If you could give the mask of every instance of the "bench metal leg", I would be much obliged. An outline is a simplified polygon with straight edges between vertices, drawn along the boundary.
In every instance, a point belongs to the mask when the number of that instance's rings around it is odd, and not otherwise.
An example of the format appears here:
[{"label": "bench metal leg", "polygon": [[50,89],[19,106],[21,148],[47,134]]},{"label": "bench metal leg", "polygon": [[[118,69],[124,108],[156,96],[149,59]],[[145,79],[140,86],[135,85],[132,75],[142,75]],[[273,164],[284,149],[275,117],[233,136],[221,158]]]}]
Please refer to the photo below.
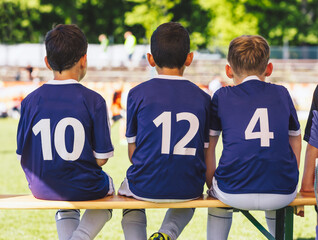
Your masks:
[{"label": "bench metal leg", "polygon": [[245,217],[248,218],[249,221],[264,235],[267,239],[271,240],[275,240],[275,238],[260,224],[249,212],[244,210],[240,210]]},{"label": "bench metal leg", "polygon": [[284,207],[286,208],[278,209],[276,212],[276,228],[275,239],[278,240],[293,240],[293,207]]},{"label": "bench metal leg", "polygon": [[267,239],[272,240],[293,240],[293,207],[288,206],[284,208],[276,210],[276,230],[275,237],[270,234],[249,212],[250,211],[243,210],[239,210]]},{"label": "bench metal leg", "polygon": [[294,215],[294,211],[293,207],[289,207],[291,206],[285,208],[285,240],[293,240],[293,229]]},{"label": "bench metal leg", "polygon": [[285,209],[284,208],[276,210],[276,228],[275,239],[278,240],[284,240],[285,224]]}]

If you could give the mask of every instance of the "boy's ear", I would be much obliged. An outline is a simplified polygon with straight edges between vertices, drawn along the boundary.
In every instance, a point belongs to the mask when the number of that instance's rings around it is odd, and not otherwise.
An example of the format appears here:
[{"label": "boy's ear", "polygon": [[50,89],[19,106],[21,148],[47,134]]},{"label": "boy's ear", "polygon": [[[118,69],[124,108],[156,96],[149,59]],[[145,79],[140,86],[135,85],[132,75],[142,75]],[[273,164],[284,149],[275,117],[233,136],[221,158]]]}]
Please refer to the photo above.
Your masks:
[{"label": "boy's ear", "polygon": [[86,53],[83,57],[82,56],[80,60],[81,66],[82,68],[86,68],[87,66],[87,54]]},{"label": "boy's ear", "polygon": [[45,56],[44,60],[46,65],[49,70],[53,70],[52,69],[49,63],[48,64],[47,56]]},{"label": "boy's ear", "polygon": [[147,59],[149,63],[153,68],[154,66],[155,68],[156,64],[152,55],[153,54],[147,53]]},{"label": "boy's ear", "polygon": [[273,68],[273,64],[272,63],[268,63],[268,64],[265,71],[265,76],[268,77],[272,74]]},{"label": "boy's ear", "polygon": [[190,52],[187,56],[185,63],[185,66],[188,66],[192,63],[194,54],[192,53],[194,52]]},{"label": "boy's ear", "polygon": [[231,79],[233,78],[233,74],[231,66],[228,64],[225,66],[226,75]]}]

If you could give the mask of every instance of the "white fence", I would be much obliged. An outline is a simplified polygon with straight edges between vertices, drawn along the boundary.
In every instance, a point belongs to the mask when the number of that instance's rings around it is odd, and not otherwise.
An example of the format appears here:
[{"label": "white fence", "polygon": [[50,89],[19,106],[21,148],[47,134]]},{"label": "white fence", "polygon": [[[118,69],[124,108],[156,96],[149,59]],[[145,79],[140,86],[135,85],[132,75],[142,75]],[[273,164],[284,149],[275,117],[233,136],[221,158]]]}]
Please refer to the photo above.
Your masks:
[{"label": "white fence", "polygon": [[[44,44],[28,44],[6,45],[0,45],[0,66],[5,66],[24,67],[30,65],[34,67],[45,67],[44,60],[46,53]],[[101,68],[106,66],[111,67],[129,66],[128,56],[125,50],[123,45],[115,45],[109,46],[105,53],[99,44],[89,44],[88,49],[88,63],[89,67],[94,67]],[[135,47],[135,51],[132,57],[132,64],[138,65],[145,58],[145,54],[149,51],[149,45],[139,45]]]}]

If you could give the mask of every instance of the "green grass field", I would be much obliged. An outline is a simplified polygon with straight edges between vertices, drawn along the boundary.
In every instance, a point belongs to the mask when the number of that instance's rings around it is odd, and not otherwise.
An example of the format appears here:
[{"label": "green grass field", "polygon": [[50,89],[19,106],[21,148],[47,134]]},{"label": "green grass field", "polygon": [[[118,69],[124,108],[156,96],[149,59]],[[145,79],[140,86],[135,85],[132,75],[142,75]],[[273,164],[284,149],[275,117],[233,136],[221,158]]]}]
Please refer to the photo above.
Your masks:
[{"label": "green grass field", "polygon": [[[50,210],[2,210],[0,213],[0,240],[15,240],[19,239],[32,240],[38,240],[57,239],[54,217],[56,211]],[[18,121],[10,119],[0,119],[0,189],[1,194],[7,194],[30,193],[24,174],[17,159],[15,154],[16,146],[16,130]],[[117,190],[121,182],[124,179],[126,170],[129,166],[129,161],[127,155],[127,146],[120,144],[119,133],[119,125],[116,123],[112,128],[112,137],[115,150],[115,156],[111,158],[104,168],[113,178]],[[245,217],[239,213],[234,213],[233,222],[229,238],[230,240],[261,239],[265,239]],[[314,239],[315,233],[316,217],[313,207],[305,207],[305,218],[295,217],[294,228],[294,239],[306,240],[310,239]],[[206,239],[206,227],[207,209],[196,209],[194,217],[178,239],[185,240],[202,240]],[[103,239],[122,240],[124,239],[121,227],[122,210],[114,210],[112,218],[104,227],[96,239]],[[147,209],[148,234],[157,231],[165,214],[165,210],[155,210]],[[255,211],[254,216],[265,224],[264,213]],[[306,147],[305,141],[303,143],[301,174],[303,167],[304,151]],[[221,144],[218,144],[218,154],[221,154]],[[304,126],[304,121],[301,125]]]}]

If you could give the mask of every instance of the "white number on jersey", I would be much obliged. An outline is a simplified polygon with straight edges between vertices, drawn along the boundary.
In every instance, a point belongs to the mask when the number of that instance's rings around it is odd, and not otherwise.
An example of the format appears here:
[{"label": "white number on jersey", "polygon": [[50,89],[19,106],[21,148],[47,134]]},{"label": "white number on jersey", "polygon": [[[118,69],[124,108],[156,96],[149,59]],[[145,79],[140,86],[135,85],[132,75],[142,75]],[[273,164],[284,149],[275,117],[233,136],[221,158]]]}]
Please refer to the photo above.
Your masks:
[{"label": "white number on jersey", "polygon": [[[267,108],[257,108],[252,117],[245,131],[245,138],[246,140],[255,139],[261,139],[260,143],[261,147],[269,147],[270,145],[270,139],[274,139],[274,133],[269,131],[269,123],[268,112]],[[259,120],[260,127],[260,131],[258,132],[253,132],[254,129],[258,121]]]},{"label": "white number on jersey", "polygon": [[[174,147],[173,154],[178,155],[196,155],[196,148],[186,148],[185,146],[193,139],[197,132],[199,128],[199,120],[193,113],[183,112],[176,115],[177,122],[184,120],[188,121],[190,124],[189,130],[185,135]],[[171,132],[171,112],[164,111],[166,112],[161,113],[157,118],[153,120],[154,124],[158,127],[162,124],[162,139],[161,154],[169,154],[170,150]]]},{"label": "white number on jersey", "polygon": [[[73,161],[78,159],[81,154],[84,147],[85,139],[85,133],[84,128],[81,122],[74,118],[64,118],[58,122],[54,134],[54,143],[56,151],[63,160],[69,161]],[[40,133],[41,137],[41,141],[43,157],[44,160],[53,160],[51,145],[51,136],[50,123],[50,119],[41,119],[32,129],[32,130],[36,137]],[[72,126],[74,134],[73,151],[69,153],[66,148],[65,139],[65,134],[67,126]]]}]

